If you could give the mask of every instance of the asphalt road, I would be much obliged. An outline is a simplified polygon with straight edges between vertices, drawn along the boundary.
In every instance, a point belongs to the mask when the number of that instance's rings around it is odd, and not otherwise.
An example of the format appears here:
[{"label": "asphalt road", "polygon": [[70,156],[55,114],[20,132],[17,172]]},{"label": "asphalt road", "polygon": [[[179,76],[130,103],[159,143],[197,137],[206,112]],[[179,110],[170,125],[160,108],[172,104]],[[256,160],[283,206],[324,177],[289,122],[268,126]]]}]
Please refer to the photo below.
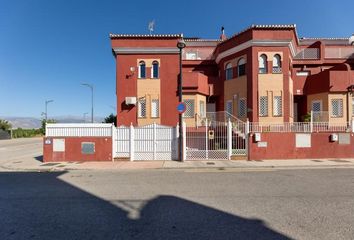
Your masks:
[{"label": "asphalt road", "polygon": [[272,170],[266,169],[223,171],[195,169],[193,170],[97,171],[52,172],[43,173],[17,172],[0,172],[0,239],[194,239],[336,239],[354,239],[354,169],[281,170]]}]

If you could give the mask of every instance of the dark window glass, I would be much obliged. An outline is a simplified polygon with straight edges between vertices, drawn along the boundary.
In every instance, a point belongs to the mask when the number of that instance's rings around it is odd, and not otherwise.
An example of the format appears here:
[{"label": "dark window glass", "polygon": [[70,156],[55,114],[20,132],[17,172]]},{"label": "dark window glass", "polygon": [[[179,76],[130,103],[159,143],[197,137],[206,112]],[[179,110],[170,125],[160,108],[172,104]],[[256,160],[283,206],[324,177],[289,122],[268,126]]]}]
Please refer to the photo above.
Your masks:
[{"label": "dark window glass", "polygon": [[158,78],[159,76],[159,66],[158,62],[154,62],[153,65],[153,78]]},{"label": "dark window glass", "polygon": [[138,77],[142,78],[146,78],[146,66],[145,62],[140,62],[140,67],[139,65],[140,69],[140,76]]}]

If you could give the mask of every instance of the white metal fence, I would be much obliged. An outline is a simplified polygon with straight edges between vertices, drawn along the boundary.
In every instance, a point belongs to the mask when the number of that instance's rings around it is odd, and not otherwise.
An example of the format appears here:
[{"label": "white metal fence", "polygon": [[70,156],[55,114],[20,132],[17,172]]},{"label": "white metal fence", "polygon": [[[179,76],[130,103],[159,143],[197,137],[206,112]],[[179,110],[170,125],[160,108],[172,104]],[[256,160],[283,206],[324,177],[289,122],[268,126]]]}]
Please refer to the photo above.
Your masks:
[{"label": "white metal fence", "polygon": [[51,124],[50,123],[46,124],[46,131],[45,133],[46,137],[111,137],[114,130],[114,125],[112,124],[96,123],[55,123]]},{"label": "white metal fence", "polygon": [[252,122],[248,124],[250,128],[249,132],[301,132],[307,133],[316,132],[350,132],[351,128],[350,123],[345,122],[343,123],[321,122],[296,122],[274,123]]},{"label": "white metal fence", "polygon": [[128,158],[132,160],[172,160],[177,159],[177,151],[178,147],[177,142],[177,131],[176,127],[171,127],[155,124],[145,126],[137,127],[132,126],[128,127],[121,126],[116,128],[115,144],[114,151],[114,158]]}]

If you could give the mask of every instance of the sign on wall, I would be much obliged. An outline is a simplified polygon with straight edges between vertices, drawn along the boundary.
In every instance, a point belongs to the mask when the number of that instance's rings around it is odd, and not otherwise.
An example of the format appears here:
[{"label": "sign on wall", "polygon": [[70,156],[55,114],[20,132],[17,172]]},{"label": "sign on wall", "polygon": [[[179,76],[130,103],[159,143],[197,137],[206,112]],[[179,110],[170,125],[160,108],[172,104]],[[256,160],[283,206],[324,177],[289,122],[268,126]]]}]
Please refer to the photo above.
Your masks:
[{"label": "sign on wall", "polygon": [[296,134],[296,147],[299,148],[310,148],[311,146],[311,134]]},{"label": "sign on wall", "polygon": [[65,152],[65,139],[53,139],[53,152]]}]

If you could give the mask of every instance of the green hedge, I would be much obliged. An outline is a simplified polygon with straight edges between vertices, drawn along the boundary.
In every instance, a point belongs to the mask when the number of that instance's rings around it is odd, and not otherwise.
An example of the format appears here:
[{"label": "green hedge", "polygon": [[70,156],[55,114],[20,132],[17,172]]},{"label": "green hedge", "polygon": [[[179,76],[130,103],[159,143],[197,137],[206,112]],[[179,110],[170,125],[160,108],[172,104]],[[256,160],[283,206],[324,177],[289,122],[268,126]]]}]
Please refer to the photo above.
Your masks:
[{"label": "green hedge", "polygon": [[29,137],[42,136],[42,132],[41,129],[25,129],[20,128],[16,129],[13,129],[12,132],[12,138],[25,138]]}]

